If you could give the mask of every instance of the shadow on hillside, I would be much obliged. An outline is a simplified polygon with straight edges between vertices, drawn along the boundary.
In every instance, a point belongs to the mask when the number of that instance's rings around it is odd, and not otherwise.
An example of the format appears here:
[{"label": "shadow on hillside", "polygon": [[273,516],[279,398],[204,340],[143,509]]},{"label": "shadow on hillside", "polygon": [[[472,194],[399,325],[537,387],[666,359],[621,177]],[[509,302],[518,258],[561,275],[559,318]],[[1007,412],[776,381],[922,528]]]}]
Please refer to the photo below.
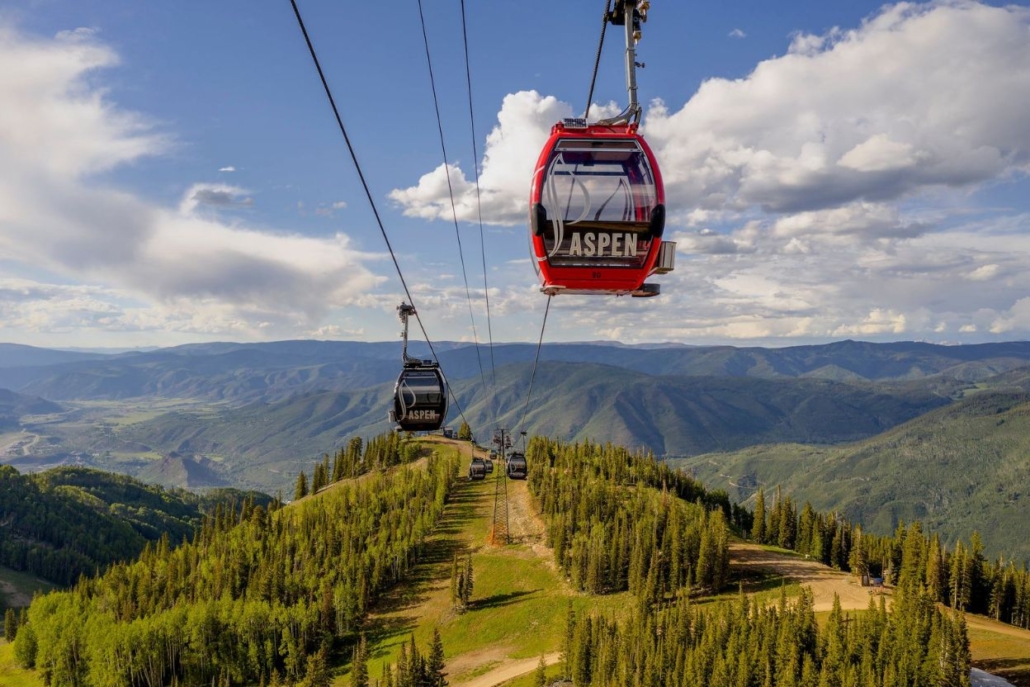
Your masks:
[{"label": "shadow on hillside", "polygon": [[536,589],[532,590],[524,590],[498,594],[486,598],[472,601],[472,610],[479,610],[497,608],[509,605],[515,603],[522,598],[536,593],[542,591],[541,589]]},{"label": "shadow on hillside", "polygon": [[[407,579],[384,591],[376,604],[366,630],[370,645],[377,646],[371,656],[380,656],[386,653],[385,645],[387,640],[396,636],[412,632],[417,624],[417,615],[403,613],[409,609],[413,609],[427,601],[433,589],[450,584],[451,567],[454,557],[464,554],[468,548],[467,543],[457,536],[476,516],[477,507],[485,496],[485,492],[474,489],[472,484],[460,479],[453,488],[451,498],[440,520],[427,541],[417,563]],[[506,599],[496,599],[500,604],[512,602]]]}]

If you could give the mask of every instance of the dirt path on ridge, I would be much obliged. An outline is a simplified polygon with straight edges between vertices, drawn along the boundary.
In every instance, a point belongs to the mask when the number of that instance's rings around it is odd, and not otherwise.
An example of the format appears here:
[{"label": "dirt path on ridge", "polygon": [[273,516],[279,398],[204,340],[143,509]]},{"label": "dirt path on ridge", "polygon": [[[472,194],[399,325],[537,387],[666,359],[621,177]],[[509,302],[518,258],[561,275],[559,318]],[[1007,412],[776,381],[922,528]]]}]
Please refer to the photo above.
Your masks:
[{"label": "dirt path on ridge", "polygon": [[[539,657],[508,662],[504,665],[489,671],[466,682],[454,683],[454,687],[495,687],[516,678],[534,671],[539,663]],[[555,652],[544,656],[545,663],[549,666],[557,663],[560,659],[560,653]]]},{"label": "dirt path on ridge", "polygon": [[[834,594],[839,597],[842,610],[865,610],[868,606],[874,588],[861,586],[857,578],[848,574],[828,567],[819,562],[799,556],[767,550],[757,545],[743,542],[732,542],[730,546],[731,561],[730,566],[731,572],[749,569],[774,572],[784,576],[790,580],[809,587],[813,593],[815,612],[832,610]],[[882,592],[890,599],[890,591],[879,587],[876,592]]]}]

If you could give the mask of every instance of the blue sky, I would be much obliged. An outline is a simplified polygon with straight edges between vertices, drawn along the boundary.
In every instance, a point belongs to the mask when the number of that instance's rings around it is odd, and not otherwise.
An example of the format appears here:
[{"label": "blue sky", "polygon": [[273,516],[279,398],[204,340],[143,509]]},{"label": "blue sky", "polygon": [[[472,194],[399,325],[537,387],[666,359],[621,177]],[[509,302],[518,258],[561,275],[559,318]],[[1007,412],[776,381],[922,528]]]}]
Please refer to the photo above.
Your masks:
[{"label": "blue sky", "polygon": [[[663,278],[658,299],[557,298],[547,339],[791,345],[847,338],[960,342],[1026,338],[1030,324],[1027,166],[1030,162],[1030,18],[1026,6],[947,2],[925,4],[724,2],[703,4],[655,2],[639,51],[644,127],[667,178],[671,221],[667,236],[679,241],[676,272]],[[51,346],[151,346],[200,341],[299,338],[392,339],[400,289],[287,2],[145,3],[124,1],[12,0],[0,10],[0,63],[24,65],[0,79],[0,340]],[[420,310],[433,339],[470,340],[472,334],[443,174],[416,2],[411,0],[361,4],[305,0],[300,5]],[[536,340],[545,298],[537,292],[522,219],[530,169],[551,122],[584,106],[603,2],[467,1],[474,102],[485,197],[486,247],[495,340]],[[479,335],[486,338],[479,237],[470,187],[473,166],[458,1],[424,3]],[[620,34],[610,31],[593,102],[608,109],[624,105]]]}]

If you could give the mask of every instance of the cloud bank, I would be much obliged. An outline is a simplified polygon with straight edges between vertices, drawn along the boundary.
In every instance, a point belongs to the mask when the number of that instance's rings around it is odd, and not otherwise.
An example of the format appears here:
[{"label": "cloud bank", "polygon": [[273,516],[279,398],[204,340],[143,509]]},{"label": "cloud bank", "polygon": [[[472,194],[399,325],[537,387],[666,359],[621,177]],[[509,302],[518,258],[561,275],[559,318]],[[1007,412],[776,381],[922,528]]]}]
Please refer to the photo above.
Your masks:
[{"label": "cloud bank", "polygon": [[[345,234],[313,239],[288,230],[273,231],[249,226],[238,217],[225,218],[221,212],[253,205],[254,201],[242,188],[220,183],[195,183],[186,190],[178,207],[164,207],[109,185],[103,173],[166,152],[172,143],[139,114],[117,108],[97,83],[97,75],[118,64],[118,56],[87,30],[61,33],[53,39],[28,38],[8,26],[0,26],[0,64],[18,64],[18,69],[0,69],[0,102],[18,105],[0,107],[0,256],[30,270],[108,286],[90,291],[88,312],[106,309],[97,303],[115,293],[155,308],[150,324],[158,329],[183,320],[183,312],[208,313],[188,320],[196,327],[211,326],[213,331],[252,331],[269,324],[314,323],[332,309],[348,305],[381,281],[364,263],[376,258],[354,250]],[[53,288],[40,283],[19,292],[39,295],[38,306],[25,322],[44,328],[44,314],[52,310],[57,323],[68,309],[67,293],[58,299]],[[116,304],[107,300],[108,315],[128,329],[149,324],[130,317]],[[26,313],[23,296],[18,313]]]}]

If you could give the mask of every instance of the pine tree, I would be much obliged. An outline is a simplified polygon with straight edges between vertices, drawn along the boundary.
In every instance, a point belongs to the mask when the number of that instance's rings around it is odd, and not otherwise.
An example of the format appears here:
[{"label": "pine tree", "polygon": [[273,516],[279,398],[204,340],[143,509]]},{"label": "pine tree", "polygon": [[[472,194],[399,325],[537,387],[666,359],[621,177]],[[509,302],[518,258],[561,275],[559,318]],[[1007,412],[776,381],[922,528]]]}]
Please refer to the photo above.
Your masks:
[{"label": "pine tree", "polygon": [[303,498],[308,495],[307,479],[305,473],[302,471],[298,477],[294,496],[294,500],[298,500]]},{"label": "pine tree", "polygon": [[365,635],[362,634],[358,643],[354,650],[350,683],[351,687],[369,687],[367,660],[367,647]]},{"label": "pine tree", "polygon": [[452,565],[451,586],[451,599],[453,607],[458,608],[461,604],[461,596],[460,592],[461,588],[462,576],[459,572],[458,557],[456,552],[453,557]]},{"label": "pine tree", "polygon": [[[308,656],[307,660],[306,671],[303,683],[303,687],[331,687],[332,681],[328,665],[328,647],[324,644],[318,651]],[[365,682],[358,687],[368,687],[367,676]]]},{"label": "pine tree", "polygon": [[327,474],[329,469],[320,463],[315,466],[313,473],[311,487],[311,493],[317,493],[326,486],[328,476]]},{"label": "pine tree", "polygon": [[463,578],[461,582],[461,599],[463,607],[467,609],[470,605],[474,587],[472,555],[468,554],[465,564]]},{"label": "pine tree", "polygon": [[15,640],[18,628],[17,617],[13,608],[9,608],[5,611],[4,624],[4,636],[7,642],[12,642]]},{"label": "pine tree", "polygon": [[752,540],[759,544],[764,543],[766,521],[765,504],[764,489],[759,487],[756,497],[754,513],[754,520],[751,535]]},{"label": "pine tree", "polygon": [[467,422],[463,421],[459,427],[457,438],[463,441],[471,441],[473,437],[471,429]]},{"label": "pine tree", "polygon": [[546,687],[547,680],[546,669],[546,664],[543,653],[541,656],[534,674],[534,687]]},{"label": "pine tree", "polygon": [[441,637],[438,629],[434,628],[430,648],[427,664],[427,683],[428,687],[444,687],[447,683],[445,678],[447,674],[444,672],[445,660],[444,650]]}]

